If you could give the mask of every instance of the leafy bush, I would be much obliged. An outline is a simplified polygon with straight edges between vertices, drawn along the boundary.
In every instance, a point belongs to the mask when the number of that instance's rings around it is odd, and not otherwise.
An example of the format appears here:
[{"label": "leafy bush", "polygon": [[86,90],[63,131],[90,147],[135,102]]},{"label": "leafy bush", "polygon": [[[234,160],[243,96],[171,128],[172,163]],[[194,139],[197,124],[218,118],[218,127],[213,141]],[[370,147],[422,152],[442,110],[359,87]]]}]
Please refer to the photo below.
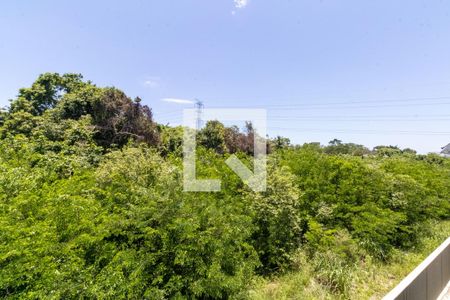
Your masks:
[{"label": "leafy bush", "polygon": [[272,162],[269,166],[269,173],[266,192],[259,193],[249,192],[247,197],[254,214],[254,222],[256,226],[256,230],[253,234],[252,238],[254,246],[258,253],[262,266],[262,272],[268,272],[287,268],[292,260],[291,254],[300,246],[302,234],[302,227],[304,220],[301,209],[301,193],[294,183],[295,179],[287,167],[280,167],[276,162]]},{"label": "leafy bush", "polygon": [[[250,190],[224,162],[233,152],[247,167],[252,168],[252,140],[256,133],[249,122],[242,134],[237,127],[226,127],[218,122],[210,122],[198,135],[200,144],[197,150],[197,178],[221,178],[222,190],[216,193],[185,193],[182,186],[182,144],[183,128],[156,125],[149,108],[114,88],[100,88],[74,74],[42,74],[30,88],[22,89],[7,111],[0,113],[0,298],[51,298],[60,299],[83,298],[155,299],[178,298],[226,299],[243,295],[248,284],[257,273],[267,276],[288,271],[292,268],[304,268],[312,278],[337,296],[348,297],[355,267],[365,261],[389,262],[394,252],[416,247],[431,221],[450,217],[450,160],[436,155],[418,155],[410,149],[381,146],[369,151],[362,146],[333,140],[327,147],[315,143],[292,147],[285,138],[279,137],[267,143],[276,151],[269,155],[267,191],[256,193]],[[303,253],[307,259],[298,260],[298,253]]]}]

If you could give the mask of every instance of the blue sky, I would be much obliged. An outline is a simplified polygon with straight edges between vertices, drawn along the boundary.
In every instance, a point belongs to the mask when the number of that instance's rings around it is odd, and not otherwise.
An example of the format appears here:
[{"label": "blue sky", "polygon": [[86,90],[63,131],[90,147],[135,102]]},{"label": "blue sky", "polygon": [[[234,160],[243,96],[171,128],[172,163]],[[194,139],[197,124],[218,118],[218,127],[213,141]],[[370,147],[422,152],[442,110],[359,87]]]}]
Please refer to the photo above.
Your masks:
[{"label": "blue sky", "polygon": [[335,137],[348,142],[362,143],[370,147],[381,144],[389,144],[415,148],[421,152],[439,151],[440,147],[450,142],[450,3],[446,1],[409,1],[251,0],[106,1],[1,1],[0,6],[0,105],[4,106],[16,95],[18,88],[29,85],[42,72],[79,72],[100,86],[112,85],[122,89],[131,97],[140,96],[153,110],[157,121],[179,125],[182,108],[191,108],[193,104],[168,102],[161,100],[167,98],[191,100],[197,98],[203,101],[206,107],[247,107],[268,108],[268,134],[288,136],[295,143],[315,141],[325,143]]}]

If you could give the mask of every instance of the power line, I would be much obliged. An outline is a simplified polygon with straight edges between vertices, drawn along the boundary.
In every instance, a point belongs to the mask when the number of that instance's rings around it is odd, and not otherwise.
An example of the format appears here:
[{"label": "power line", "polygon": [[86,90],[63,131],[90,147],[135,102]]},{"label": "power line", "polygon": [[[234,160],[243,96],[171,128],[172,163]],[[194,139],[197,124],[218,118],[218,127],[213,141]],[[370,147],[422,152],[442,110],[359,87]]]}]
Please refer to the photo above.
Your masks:
[{"label": "power line", "polygon": [[[265,105],[258,105],[265,107],[285,107],[308,106],[321,106],[338,105],[361,104],[374,104],[381,103],[404,102],[411,102],[431,100],[450,100],[450,96],[442,96],[438,97],[427,97],[405,98],[399,98],[381,99],[377,100],[349,101],[336,102],[316,103],[295,103],[279,104],[271,105],[273,104]],[[229,103],[234,101],[221,101]],[[283,100],[277,99],[277,103]],[[247,108],[252,108],[248,106],[244,106]]]},{"label": "power line", "polygon": [[[300,122],[304,121],[311,122],[318,121],[323,122],[323,121],[346,122],[431,122],[450,121],[450,116],[444,115],[448,117],[440,117],[436,118],[430,117],[426,118],[418,117],[392,117],[394,118],[388,116],[384,117],[377,117],[373,118],[362,116],[337,117],[323,116],[270,116],[266,119],[270,122],[287,122],[291,121],[296,122]],[[175,120],[181,120],[181,115],[169,117],[164,117],[164,119]],[[202,120],[199,121],[202,122]]]},{"label": "power line", "polygon": [[338,102],[318,103],[294,104],[296,103],[290,104],[285,104],[271,105],[267,106],[282,107],[303,106],[303,105],[312,106],[312,105],[317,106],[319,106],[340,105],[359,104],[374,104],[381,103],[404,102],[412,102],[428,100],[450,100],[450,96],[445,96],[443,97],[435,97],[413,98],[396,98],[376,100],[353,101]]},{"label": "power line", "polygon": [[288,130],[292,131],[315,132],[319,132],[342,133],[366,134],[383,134],[416,135],[446,135],[446,136],[450,135],[450,132],[426,131],[419,131],[397,130],[370,130],[348,129],[332,129],[300,128],[292,128],[274,127],[270,127],[267,129],[276,130]]},{"label": "power line", "polygon": [[[318,103],[280,104],[270,105],[240,106],[236,108],[263,108],[270,109],[273,111],[281,111],[285,110],[294,111],[303,109],[306,110],[317,109],[324,110],[347,109],[372,108],[402,107],[409,107],[437,105],[450,105],[450,102],[436,102],[414,103],[418,101],[437,100],[450,100],[450,96],[445,96],[441,97],[434,97],[412,98],[397,98],[376,100],[358,101],[331,102],[325,103]],[[155,115],[162,116],[169,116],[177,114],[177,111],[173,111]],[[365,105],[367,104],[374,104],[372,105]]]},{"label": "power line", "polygon": [[275,121],[320,121],[353,122],[421,122],[444,121],[450,121],[450,117],[446,118],[428,118],[424,119],[418,118],[341,118],[319,117],[268,117],[268,120]]},{"label": "power line", "polygon": [[345,118],[343,119],[352,118],[423,118],[421,117],[435,118],[450,117],[450,114],[413,114],[407,115],[403,114],[401,115],[395,114],[391,114],[385,115],[387,114],[379,115],[369,114],[364,115],[360,114],[352,115],[334,115],[336,114],[330,115],[319,114],[317,115],[308,114],[302,115],[296,114],[292,116],[286,115],[273,115],[269,114],[269,117],[293,117],[304,118],[302,117],[311,118]]},{"label": "power line", "polygon": [[400,104],[395,104],[389,105],[385,104],[379,105],[361,105],[357,106],[347,105],[333,106],[335,107],[329,105],[325,107],[319,107],[312,105],[299,106],[287,107],[272,107],[271,110],[277,111],[290,110],[288,111],[299,110],[328,110],[345,109],[378,108],[407,107],[433,106],[440,105],[450,105],[450,102],[444,102],[440,103],[422,103]]}]

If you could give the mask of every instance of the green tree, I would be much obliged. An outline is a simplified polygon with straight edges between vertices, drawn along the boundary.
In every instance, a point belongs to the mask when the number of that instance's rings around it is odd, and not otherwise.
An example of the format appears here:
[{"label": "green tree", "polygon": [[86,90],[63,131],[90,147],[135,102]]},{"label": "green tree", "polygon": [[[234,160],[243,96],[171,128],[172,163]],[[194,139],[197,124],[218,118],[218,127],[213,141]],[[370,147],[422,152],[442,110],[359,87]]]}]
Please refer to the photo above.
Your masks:
[{"label": "green tree", "polygon": [[213,120],[207,122],[204,128],[199,132],[198,137],[198,143],[203,146],[207,148],[215,150],[218,153],[222,154],[226,152],[225,135],[225,126],[217,120]]},{"label": "green tree", "polygon": [[56,105],[64,93],[69,93],[73,90],[79,88],[83,83],[81,74],[65,74],[61,76],[57,73],[46,73],[40,75],[30,88],[23,88],[19,90],[19,94],[17,99],[11,102],[10,110],[11,112],[24,111],[30,112],[34,115],[40,115],[45,111],[52,108]]}]

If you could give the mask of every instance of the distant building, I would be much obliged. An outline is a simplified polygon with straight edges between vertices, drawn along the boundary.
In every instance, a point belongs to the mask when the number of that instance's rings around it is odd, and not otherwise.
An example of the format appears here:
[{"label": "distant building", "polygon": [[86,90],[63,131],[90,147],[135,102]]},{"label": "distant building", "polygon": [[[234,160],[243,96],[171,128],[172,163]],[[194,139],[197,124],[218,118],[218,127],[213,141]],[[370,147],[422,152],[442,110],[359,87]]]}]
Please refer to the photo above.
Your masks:
[{"label": "distant building", "polygon": [[450,157],[450,144],[448,144],[440,149],[442,149],[442,151],[440,152],[442,156],[449,157]]}]

